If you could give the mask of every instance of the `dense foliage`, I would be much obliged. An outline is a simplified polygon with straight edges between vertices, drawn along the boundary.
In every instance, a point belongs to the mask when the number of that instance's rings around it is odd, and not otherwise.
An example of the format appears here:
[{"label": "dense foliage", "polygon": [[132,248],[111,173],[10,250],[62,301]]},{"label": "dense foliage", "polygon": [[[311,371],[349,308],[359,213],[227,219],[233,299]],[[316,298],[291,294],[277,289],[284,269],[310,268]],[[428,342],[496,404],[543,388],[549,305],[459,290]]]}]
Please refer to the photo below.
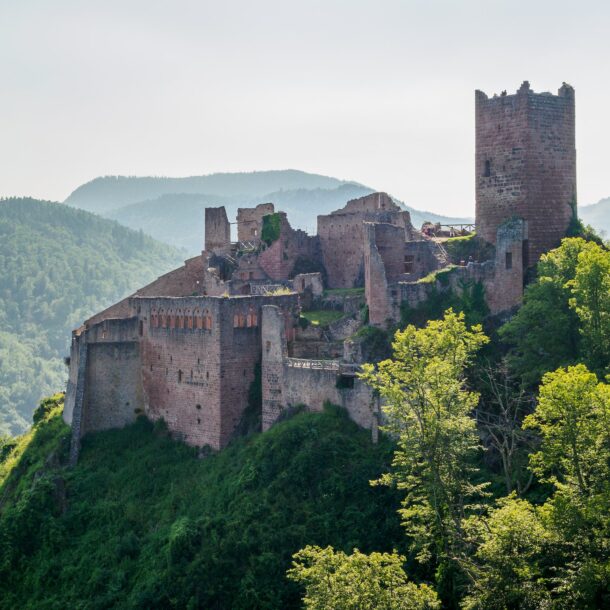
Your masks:
[{"label": "dense foliage", "polygon": [[440,603],[435,592],[427,584],[416,585],[409,581],[403,567],[406,558],[395,553],[379,553],[363,554],[356,548],[350,555],[341,551],[336,552],[330,547],[324,548],[308,546],[296,554],[292,569],[287,574],[289,578],[304,585],[306,590],[303,600],[305,608],[309,610],[412,610],[439,610]]},{"label": "dense foliage", "polygon": [[[495,334],[492,347],[474,361],[473,356],[487,340],[480,326],[467,327],[464,314],[447,310],[441,320],[431,320],[422,328],[411,325],[395,334],[392,358],[364,368],[362,376],[382,397],[387,429],[398,440],[391,470],[378,480],[403,492],[401,515],[408,542],[421,568],[409,565],[410,572],[434,582],[445,607],[473,610],[600,608],[610,605],[610,483],[610,385],[600,379],[610,371],[610,253],[601,241],[577,237],[564,239],[560,247],[541,258],[537,278],[528,288],[524,306],[499,332],[508,345],[508,355]],[[305,585],[304,604],[316,608],[344,591],[343,571],[350,571],[353,582],[368,578],[370,587],[361,586],[356,594],[362,604],[383,590],[383,572],[379,569],[371,576],[371,566],[378,564],[378,555],[335,556],[331,549],[306,549],[295,555],[295,567],[287,574]],[[387,608],[401,608],[399,600],[380,598]],[[505,489],[492,483],[502,473]]]},{"label": "dense foliage", "polygon": [[284,578],[294,552],[307,545],[329,545],[350,553],[355,546],[364,551],[401,549],[402,537],[397,511],[398,501],[394,491],[369,487],[368,480],[376,478],[390,465],[391,447],[387,442],[372,446],[369,433],[358,428],[342,411],[330,408],[323,414],[299,414],[275,426],[271,431],[242,439],[218,454],[198,460],[196,451],[170,439],[163,427],[143,420],[124,430],[99,433],[86,438],[79,463],[74,470],[64,469],[68,430],[60,419],[59,408],[42,408],[33,431],[13,448],[0,466],[0,550],[0,608],[221,608],[299,608],[300,587]]},{"label": "dense foliage", "polygon": [[600,374],[607,370],[610,363],[610,251],[595,243],[579,238],[565,238],[560,247],[542,256],[538,266],[537,279],[526,288],[523,305],[517,314],[500,331],[501,338],[511,347],[509,363],[512,369],[527,385],[535,386],[545,372],[581,361]]},{"label": "dense foliage", "polygon": [[0,200],[0,367],[0,433],[20,433],[29,424],[33,405],[43,396],[58,391],[65,385],[66,371],[62,358],[67,354],[71,330],[96,311],[109,305],[177,265],[182,259],[178,252],[143,235],[88,213],[59,204],[28,199]]}]

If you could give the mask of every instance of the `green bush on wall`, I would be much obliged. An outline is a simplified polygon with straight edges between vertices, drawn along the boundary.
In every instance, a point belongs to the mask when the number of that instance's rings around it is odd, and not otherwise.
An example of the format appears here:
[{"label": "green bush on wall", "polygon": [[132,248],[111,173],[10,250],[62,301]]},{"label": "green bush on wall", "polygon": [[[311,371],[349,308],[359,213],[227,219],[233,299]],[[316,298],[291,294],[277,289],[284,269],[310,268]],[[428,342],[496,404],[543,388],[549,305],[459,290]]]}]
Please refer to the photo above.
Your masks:
[{"label": "green bush on wall", "polygon": [[273,243],[280,237],[281,229],[281,216],[279,212],[263,216],[263,221],[261,233],[261,240],[269,246]]}]

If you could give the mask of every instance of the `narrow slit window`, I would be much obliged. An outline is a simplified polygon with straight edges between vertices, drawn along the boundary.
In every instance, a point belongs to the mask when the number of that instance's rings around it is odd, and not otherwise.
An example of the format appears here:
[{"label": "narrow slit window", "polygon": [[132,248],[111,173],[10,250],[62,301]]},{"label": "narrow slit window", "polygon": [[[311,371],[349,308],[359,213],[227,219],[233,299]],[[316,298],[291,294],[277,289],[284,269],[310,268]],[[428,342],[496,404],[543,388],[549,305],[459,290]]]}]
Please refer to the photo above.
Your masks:
[{"label": "narrow slit window", "polygon": [[491,175],[491,162],[490,160],[486,160],[485,162],[484,173],[484,177],[490,177]]},{"label": "narrow slit window", "polygon": [[505,268],[508,270],[512,269],[512,252],[506,252],[505,257]]}]

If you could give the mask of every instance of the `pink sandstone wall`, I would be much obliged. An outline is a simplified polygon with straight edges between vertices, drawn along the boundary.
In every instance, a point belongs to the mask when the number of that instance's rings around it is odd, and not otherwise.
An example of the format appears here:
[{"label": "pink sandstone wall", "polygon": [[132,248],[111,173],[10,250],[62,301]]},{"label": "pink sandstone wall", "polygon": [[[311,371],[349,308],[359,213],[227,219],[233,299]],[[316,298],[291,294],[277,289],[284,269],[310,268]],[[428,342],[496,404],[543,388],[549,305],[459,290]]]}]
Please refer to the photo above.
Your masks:
[{"label": "pink sandstone wall", "polygon": [[497,230],[501,223],[514,215],[528,222],[530,239],[525,248],[526,266],[534,265],[542,253],[557,246],[565,233],[572,215],[571,202],[576,202],[576,165],[574,89],[564,83],[556,96],[547,93],[535,94],[531,89],[526,81],[516,94],[488,97],[481,91],[476,91],[476,217],[477,235],[494,244]]}]

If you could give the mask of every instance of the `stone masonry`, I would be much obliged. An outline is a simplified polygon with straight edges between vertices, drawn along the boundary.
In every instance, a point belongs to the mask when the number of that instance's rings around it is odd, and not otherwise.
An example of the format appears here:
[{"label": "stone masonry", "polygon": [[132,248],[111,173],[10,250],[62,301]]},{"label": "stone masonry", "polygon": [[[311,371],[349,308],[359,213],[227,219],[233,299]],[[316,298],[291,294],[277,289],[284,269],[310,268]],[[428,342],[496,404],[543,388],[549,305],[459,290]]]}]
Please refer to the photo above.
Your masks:
[{"label": "stone masonry", "polygon": [[507,219],[516,216],[528,222],[529,238],[524,245],[524,263],[526,267],[535,265],[541,254],[559,245],[575,212],[576,196],[575,100],[573,88],[564,83],[555,96],[549,93],[534,94],[526,80],[514,96],[503,94],[489,98],[481,90],[475,93],[476,119],[476,234],[487,241],[495,244],[498,227]]},{"label": "stone masonry", "polygon": [[[237,242],[231,242],[230,224],[224,207],[205,209],[205,249],[199,255],[94,316],[73,332],[63,419],[72,426],[71,464],[77,461],[81,436],[93,431],[126,426],[142,414],[154,421],[163,419],[174,436],[193,446],[223,449],[239,429],[260,364],[262,394],[261,427],[267,431],[288,409],[301,405],[319,411],[327,401],[343,406],[355,422],[376,434],[380,403],[357,375],[363,357],[358,332],[364,323],[387,328],[402,320],[404,313],[447,290],[458,294],[477,283],[483,288],[490,314],[507,315],[521,302],[527,269],[564,236],[575,209],[574,89],[564,84],[557,95],[532,93],[526,81],[515,95],[488,96],[476,91],[476,225],[478,237],[496,246],[488,261],[471,260],[449,267],[442,235],[414,229],[409,214],[384,193],[376,193],[347,202],[343,208],[318,217],[318,234],[313,236],[291,227],[285,212],[276,212],[272,202],[237,210]],[[339,319],[325,325],[314,325],[299,317],[302,309],[341,311]],[[267,215],[275,234],[263,242],[260,235]]]}]

